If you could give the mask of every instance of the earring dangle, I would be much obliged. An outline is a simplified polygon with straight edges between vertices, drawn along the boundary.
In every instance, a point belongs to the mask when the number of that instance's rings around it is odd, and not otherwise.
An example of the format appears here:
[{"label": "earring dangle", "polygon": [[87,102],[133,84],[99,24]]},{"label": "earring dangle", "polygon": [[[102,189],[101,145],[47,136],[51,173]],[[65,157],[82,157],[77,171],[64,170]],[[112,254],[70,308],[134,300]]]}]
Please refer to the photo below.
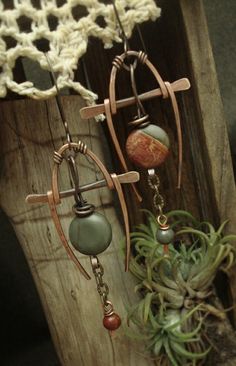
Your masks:
[{"label": "earring dangle", "polygon": [[[164,201],[159,191],[160,182],[155,169],[165,162],[170,153],[170,141],[166,132],[159,126],[150,122],[149,116],[144,109],[142,102],[156,97],[169,98],[173,109],[178,139],[178,169],[177,188],[181,187],[182,161],[182,135],[179,110],[175,94],[177,92],[186,90],[190,88],[190,83],[187,78],[183,78],[171,83],[164,81],[158,71],[149,60],[147,54],[142,51],[137,51],[126,49],[124,53],[115,57],[112,64],[109,87],[109,98],[105,99],[103,104],[82,108],[80,112],[83,119],[94,117],[101,113],[105,112],[106,120],[111,138],[124,171],[127,171],[127,165],[114,128],[113,117],[119,108],[123,108],[135,104],[137,109],[137,115],[128,124],[132,129],[126,140],[126,153],[130,161],[135,165],[148,171],[148,182],[149,186],[154,192],[153,200],[157,213],[157,221],[159,228],[157,232],[157,240],[164,245],[164,253],[168,253],[168,245],[173,239],[174,235],[173,231],[168,225],[166,215],[163,213]],[[136,87],[135,72],[139,64],[145,65],[152,73],[158,84],[158,88],[149,91],[139,95]],[[117,73],[122,69],[130,73],[130,80],[133,96],[122,100],[116,100],[116,81]],[[139,199],[139,194],[134,186],[136,195]],[[133,62],[129,62],[132,58]]]},{"label": "earring dangle", "polygon": [[[131,87],[134,95],[134,99],[127,99],[126,104],[136,104],[137,108],[137,116],[129,124],[134,129],[127,138],[126,145],[126,151],[129,158],[134,164],[144,169],[156,168],[165,161],[169,154],[169,138],[165,131],[160,127],[149,122],[149,116],[145,111],[142,100],[146,100],[159,95],[165,99],[170,98],[171,103],[174,113],[177,130],[179,151],[178,162],[178,181],[177,186],[180,187],[181,181],[182,159],[182,136],[179,112],[175,95],[175,91],[185,90],[190,87],[189,79],[180,79],[171,85],[169,82],[164,82],[156,68],[149,60],[147,55],[142,51],[136,51],[128,50],[121,55],[115,57],[111,72],[109,90],[109,98],[111,111],[111,115],[108,115],[108,120],[117,113],[117,107],[120,103],[116,101],[116,93],[115,89],[117,72],[122,69],[126,70],[130,72]],[[145,65],[151,72],[159,85],[159,89],[154,89],[139,96],[137,91],[135,79],[135,73],[138,63]],[[134,62],[128,66],[125,61],[131,57],[135,58]]]},{"label": "earring dangle", "polygon": [[[70,245],[62,227],[56,207],[60,204],[62,199],[73,195],[75,199],[75,203],[72,208],[75,216],[71,222],[68,230],[70,242],[75,250],[90,257],[92,269],[97,285],[97,290],[101,298],[104,314],[103,323],[104,327],[110,331],[118,329],[121,323],[120,317],[114,311],[112,302],[108,298],[109,288],[103,278],[104,274],[103,268],[97,256],[108,248],[112,240],[112,229],[110,224],[105,216],[97,212],[94,205],[87,202],[83,197],[82,193],[94,189],[106,186],[111,190],[115,189],[120,203],[124,221],[126,236],[126,250],[125,269],[128,270],[130,253],[130,247],[129,226],[128,213],[121,184],[128,183],[133,183],[139,181],[139,173],[132,171],[118,175],[109,173],[106,168],[97,156],[81,141],[77,143],[73,142],[69,130],[68,123],[66,122],[62,106],[58,95],[56,99],[58,107],[65,130],[67,143],[54,152],[54,163],[52,171],[51,188],[46,194],[31,194],[26,197],[26,203],[48,203],[54,224],[60,238],[61,242],[71,259],[86,279],[90,279],[90,276],[81,264]],[[77,154],[82,154],[90,158],[103,174],[104,179],[81,186],[79,184],[79,176],[77,166],[75,160]],[[74,185],[72,189],[60,192],[58,182],[59,168],[64,160],[68,165]]]}]

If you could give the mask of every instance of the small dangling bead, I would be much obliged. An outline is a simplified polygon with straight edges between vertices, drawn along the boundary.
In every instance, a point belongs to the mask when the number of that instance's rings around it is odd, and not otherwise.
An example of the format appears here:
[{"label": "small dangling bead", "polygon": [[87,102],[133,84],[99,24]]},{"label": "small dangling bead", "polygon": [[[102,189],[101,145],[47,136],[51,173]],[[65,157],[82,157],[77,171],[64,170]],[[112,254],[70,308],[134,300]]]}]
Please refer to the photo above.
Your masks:
[{"label": "small dangling bead", "polygon": [[106,329],[110,331],[112,331],[116,330],[120,327],[121,323],[121,320],[118,314],[114,313],[110,315],[105,315],[103,319],[103,324]]},{"label": "small dangling bead", "polygon": [[159,243],[163,245],[163,251],[164,255],[168,255],[169,253],[169,247],[168,245],[173,241],[175,233],[174,232],[169,226],[168,224],[162,224],[156,233],[156,238]]},{"label": "small dangling bead", "polygon": [[120,327],[121,323],[121,321],[120,316],[113,311],[113,306],[111,302],[109,301],[107,301],[105,305],[104,303],[104,313],[103,324],[106,329],[110,331],[114,331],[116,330]]},{"label": "small dangling bead", "polygon": [[170,226],[166,224],[161,226],[160,227],[156,233],[156,238],[159,243],[163,245],[165,245],[169,244],[173,241],[174,237],[174,231],[169,227]]}]

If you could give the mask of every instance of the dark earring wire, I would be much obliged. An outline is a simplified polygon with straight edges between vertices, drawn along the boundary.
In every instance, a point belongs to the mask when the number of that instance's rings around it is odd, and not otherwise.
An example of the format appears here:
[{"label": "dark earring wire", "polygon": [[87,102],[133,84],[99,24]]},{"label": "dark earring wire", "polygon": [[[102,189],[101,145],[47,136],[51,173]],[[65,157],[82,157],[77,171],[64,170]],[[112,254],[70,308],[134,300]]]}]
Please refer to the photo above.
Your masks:
[{"label": "dark earring wire", "polygon": [[140,26],[139,26],[137,23],[136,28],[138,32],[139,37],[141,45],[142,45],[143,50],[145,53],[145,54],[149,53],[147,52],[147,48],[142,34]]},{"label": "dark earring wire", "polygon": [[65,116],[63,107],[60,96],[60,91],[58,87],[57,80],[50,61],[48,56],[46,52],[45,55],[50,71],[49,72],[49,73],[52,83],[55,87],[57,92],[55,96],[57,105],[65,131],[68,144],[72,142],[72,139],[69,131],[68,124],[66,121],[66,117]]},{"label": "dark earring wire", "polygon": [[60,95],[60,91],[58,87],[57,80],[50,61],[48,56],[45,52],[45,55],[47,62],[49,66],[50,72],[49,72],[51,80],[56,89],[57,92],[55,96],[56,101],[57,105],[63,125],[65,130],[67,143],[69,144],[69,152],[67,159],[70,174],[73,181],[75,192],[74,197],[76,202],[79,206],[83,206],[87,203],[86,202],[83,198],[81,193],[79,189],[79,177],[78,170],[75,163],[74,154],[71,153],[72,150],[70,146],[72,142],[72,139],[68,124],[66,120],[66,118]]},{"label": "dark earring wire", "polygon": [[130,51],[130,46],[129,44],[128,37],[127,37],[122,23],[116,6],[115,4],[115,0],[112,0],[112,3],[114,11],[115,16],[118,23],[119,28],[121,37],[123,41],[124,45],[124,51],[126,54],[129,49]]},{"label": "dark earring wire", "polygon": [[[129,49],[130,51],[130,46],[128,38],[126,35],[124,28],[119,15],[117,8],[115,4],[115,0],[112,0],[112,3],[114,10],[115,15],[119,26],[122,39],[124,43],[124,48],[125,54]],[[142,34],[140,26],[137,23],[136,28],[137,29],[140,41],[143,50],[147,55],[147,48]]]}]

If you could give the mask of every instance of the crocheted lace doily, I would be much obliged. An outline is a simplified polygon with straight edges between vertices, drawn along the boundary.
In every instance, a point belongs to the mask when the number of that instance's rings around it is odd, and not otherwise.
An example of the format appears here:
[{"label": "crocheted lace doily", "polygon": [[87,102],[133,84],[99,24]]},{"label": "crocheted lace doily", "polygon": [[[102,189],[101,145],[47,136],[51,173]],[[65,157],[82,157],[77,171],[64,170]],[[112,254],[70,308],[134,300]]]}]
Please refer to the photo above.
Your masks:
[{"label": "crocheted lace doily", "polygon": [[[5,97],[8,89],[22,95],[37,99],[45,99],[56,94],[55,86],[46,90],[41,90],[35,87],[31,80],[20,83],[14,81],[13,70],[18,57],[25,57],[38,62],[42,69],[50,70],[44,53],[38,47],[40,40],[46,40],[49,46],[48,57],[53,70],[57,75],[57,82],[59,90],[65,87],[73,88],[86,99],[88,103],[92,103],[96,97],[94,93],[88,90],[78,82],[74,80],[74,72],[78,65],[78,60],[86,51],[89,37],[93,36],[102,40],[106,48],[111,47],[114,41],[120,42],[119,33],[113,7],[110,1],[85,0],[14,0],[8,1],[0,1],[0,97]],[[116,0],[116,5],[126,34],[129,38],[135,25],[148,20],[155,20],[160,14],[160,10],[156,5],[154,0]],[[21,27],[22,19],[28,27]],[[9,8],[9,3],[13,3],[13,8]]]}]

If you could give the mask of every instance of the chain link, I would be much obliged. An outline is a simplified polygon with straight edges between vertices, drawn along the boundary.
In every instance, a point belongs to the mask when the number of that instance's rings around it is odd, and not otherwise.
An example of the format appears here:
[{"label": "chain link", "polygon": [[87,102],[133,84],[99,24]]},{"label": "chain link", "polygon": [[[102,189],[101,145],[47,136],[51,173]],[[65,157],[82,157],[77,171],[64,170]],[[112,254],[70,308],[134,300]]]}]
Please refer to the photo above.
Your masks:
[{"label": "chain link", "polygon": [[107,284],[103,279],[104,271],[103,267],[96,256],[91,256],[90,258],[93,272],[94,274],[97,286],[97,290],[101,298],[101,300],[104,306],[108,303],[108,300],[109,288]]},{"label": "chain link", "polygon": [[163,209],[165,202],[163,197],[160,193],[159,189],[160,185],[160,180],[154,169],[149,169],[148,172],[148,183],[150,187],[154,192],[153,200],[154,206],[160,216],[164,215],[163,214]]}]

